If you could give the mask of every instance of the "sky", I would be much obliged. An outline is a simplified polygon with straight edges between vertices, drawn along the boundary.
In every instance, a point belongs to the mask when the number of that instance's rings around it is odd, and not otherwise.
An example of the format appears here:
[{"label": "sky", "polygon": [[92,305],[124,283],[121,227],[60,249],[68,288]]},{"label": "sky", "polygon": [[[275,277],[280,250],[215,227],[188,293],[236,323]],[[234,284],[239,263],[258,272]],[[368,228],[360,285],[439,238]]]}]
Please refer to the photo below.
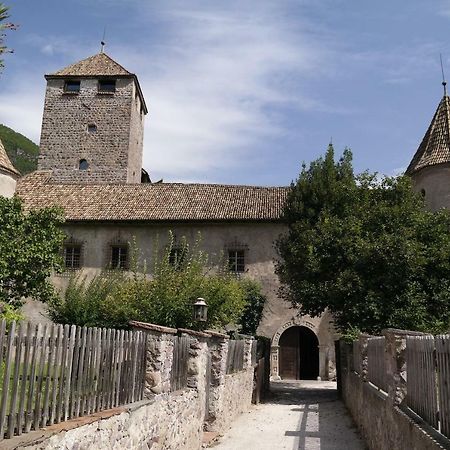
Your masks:
[{"label": "sky", "polygon": [[307,163],[323,155],[331,139],[338,157],[347,146],[353,151],[355,169],[359,172],[367,170],[393,176],[404,171],[418,146],[443,94],[439,54],[450,79],[450,0],[371,1],[347,0],[4,0],[10,8],[11,21],[19,25],[18,30],[7,34],[7,43],[15,52],[5,57],[6,68],[0,76],[0,121],[39,143],[45,88],[44,75],[99,52],[101,40],[106,27],[106,53],[139,78],[149,110],[145,123],[143,164],[153,180],[263,185],[287,185],[298,176],[303,161]]}]

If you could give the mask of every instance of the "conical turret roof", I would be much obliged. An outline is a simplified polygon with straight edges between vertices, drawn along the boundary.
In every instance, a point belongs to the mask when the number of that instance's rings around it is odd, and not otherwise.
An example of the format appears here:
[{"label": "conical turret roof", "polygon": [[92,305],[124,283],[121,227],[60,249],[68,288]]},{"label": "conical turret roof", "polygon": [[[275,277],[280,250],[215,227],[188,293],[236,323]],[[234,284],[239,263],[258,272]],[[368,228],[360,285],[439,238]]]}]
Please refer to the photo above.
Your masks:
[{"label": "conical turret roof", "polygon": [[440,102],[429,127],[420,145],[408,167],[406,173],[410,175],[426,167],[446,163],[450,163],[450,97],[445,94]]},{"label": "conical turret roof", "polygon": [[15,169],[8,156],[1,140],[0,141],[0,169],[2,169],[12,173],[18,176],[20,176],[20,172]]},{"label": "conical turret roof", "polygon": [[52,77],[67,76],[82,76],[80,77],[89,76],[133,76],[133,74],[128,71],[105,53],[102,52],[70,65],[54,73],[46,76]]}]

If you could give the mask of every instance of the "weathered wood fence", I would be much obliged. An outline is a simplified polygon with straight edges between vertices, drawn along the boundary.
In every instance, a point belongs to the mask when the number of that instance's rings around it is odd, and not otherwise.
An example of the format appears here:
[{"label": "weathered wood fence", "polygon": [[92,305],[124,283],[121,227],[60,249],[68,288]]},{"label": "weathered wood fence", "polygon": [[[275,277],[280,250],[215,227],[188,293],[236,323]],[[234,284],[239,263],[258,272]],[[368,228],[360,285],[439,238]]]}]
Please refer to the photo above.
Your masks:
[{"label": "weathered wood fence", "polygon": [[174,344],[173,355],[170,384],[171,386],[171,391],[176,391],[184,388],[187,386],[188,372],[188,361],[189,355],[190,341],[189,337],[185,336],[179,336],[175,337]]},{"label": "weathered wood fence", "polygon": [[243,370],[244,364],[244,352],[245,340],[230,340],[228,346],[229,344],[227,359],[227,368],[226,373],[228,374],[237,372]]},{"label": "weathered wood fence", "polygon": [[34,325],[30,323],[12,323],[8,330],[4,319],[0,324],[0,439],[7,438],[60,422],[142,399],[144,386],[145,372],[146,336],[140,331],[129,331],[99,328],[90,328],[65,325]]},{"label": "weathered wood fence", "polygon": [[[405,332],[406,349],[403,357],[405,362],[405,369],[400,377],[406,378],[405,387],[406,396],[402,404],[436,430],[450,439],[450,335],[441,335],[435,336],[416,333],[409,335]],[[376,387],[381,390],[389,397],[389,388],[393,380],[387,369],[387,359],[391,357],[387,350],[385,337],[368,337],[367,342],[367,380]],[[350,370],[360,375],[364,357],[360,341],[355,341],[349,348],[352,352],[348,362]]]}]

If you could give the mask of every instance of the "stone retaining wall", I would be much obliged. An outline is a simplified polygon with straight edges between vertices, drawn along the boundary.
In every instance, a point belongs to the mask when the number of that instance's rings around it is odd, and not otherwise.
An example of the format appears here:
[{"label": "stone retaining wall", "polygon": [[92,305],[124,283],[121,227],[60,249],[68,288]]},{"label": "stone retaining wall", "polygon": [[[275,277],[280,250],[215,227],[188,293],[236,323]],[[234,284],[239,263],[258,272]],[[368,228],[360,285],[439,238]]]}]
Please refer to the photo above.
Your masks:
[{"label": "stone retaining wall", "polygon": [[450,441],[412,413],[406,406],[404,400],[406,392],[405,387],[405,364],[404,355],[406,335],[399,330],[386,330],[384,334],[386,339],[385,364],[387,368],[388,381],[388,393],[383,392],[369,382],[367,378],[367,336],[362,336],[360,340],[361,358],[361,367],[356,368],[358,373],[352,370],[352,346],[342,341],[339,342],[340,358],[340,374],[338,375],[341,395],[370,450],[440,450],[450,448]]},{"label": "stone retaining wall", "polygon": [[[222,433],[228,428],[235,417],[250,408],[253,388],[253,379],[254,369],[251,364],[251,348],[252,340],[246,340],[244,356],[244,371],[226,375],[226,364],[228,348],[228,336],[210,332],[194,332],[190,330],[178,330],[134,322],[134,327],[145,330],[148,336],[145,399],[133,404],[65,422],[13,438],[2,442],[2,449],[41,450],[69,449],[76,450],[145,449],[160,450],[195,450],[201,448],[203,430],[213,431]],[[184,389],[170,393],[170,373],[172,365],[173,342],[177,335],[189,335],[190,343],[188,365],[188,386]],[[211,374],[207,374],[209,367]]]}]

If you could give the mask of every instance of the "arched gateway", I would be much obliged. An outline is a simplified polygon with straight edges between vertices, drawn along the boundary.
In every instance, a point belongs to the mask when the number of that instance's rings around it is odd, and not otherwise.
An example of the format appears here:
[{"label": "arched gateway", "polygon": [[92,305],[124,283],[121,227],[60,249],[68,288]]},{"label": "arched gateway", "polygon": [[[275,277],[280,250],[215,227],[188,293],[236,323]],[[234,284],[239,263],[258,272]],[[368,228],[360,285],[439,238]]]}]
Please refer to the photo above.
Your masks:
[{"label": "arched gateway", "polygon": [[306,318],[298,318],[296,317],[282,325],[273,336],[271,346],[271,380],[290,379],[316,379],[319,377],[322,379],[328,379],[329,373],[328,367],[329,347],[328,338],[319,332],[318,325]]},{"label": "arched gateway", "polygon": [[315,380],[319,375],[319,342],[314,332],[308,328],[303,326],[293,326],[284,331],[279,340],[279,375],[281,379],[292,380],[300,379],[307,380]]}]

